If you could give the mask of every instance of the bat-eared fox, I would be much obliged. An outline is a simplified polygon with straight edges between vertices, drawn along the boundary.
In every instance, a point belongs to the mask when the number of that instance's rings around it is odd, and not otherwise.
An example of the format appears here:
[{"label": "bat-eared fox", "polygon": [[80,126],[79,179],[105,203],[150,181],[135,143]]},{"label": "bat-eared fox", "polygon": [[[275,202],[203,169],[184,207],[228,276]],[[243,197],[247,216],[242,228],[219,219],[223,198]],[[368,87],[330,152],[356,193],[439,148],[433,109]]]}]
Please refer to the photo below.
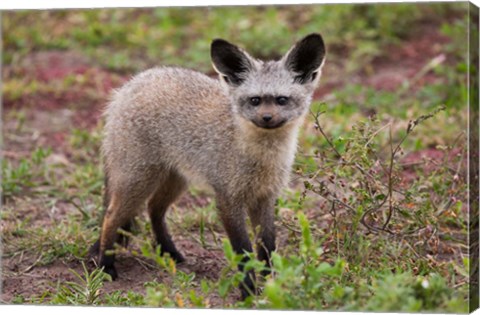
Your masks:
[{"label": "bat-eared fox", "polygon": [[[99,256],[99,264],[113,279],[117,278],[113,255],[108,253],[120,239],[118,228],[129,230],[133,218],[147,207],[154,233],[162,254],[167,253],[178,263],[185,259],[175,246],[167,229],[165,215],[169,207],[187,188],[190,180],[201,180],[213,188],[219,215],[234,251],[241,254],[252,251],[252,244],[247,233],[246,216],[248,215],[254,230],[258,259],[266,263],[266,275],[271,266],[270,255],[275,248],[274,208],[276,199],[288,180],[297,145],[297,135],[307,113],[324,64],[325,48],[322,37],[318,34],[310,34],[299,41],[278,61],[263,61],[255,59],[243,50],[222,39],[213,40],[211,44],[211,60],[220,80],[213,79],[196,71],[172,67],[159,67],[140,73],[115,92],[105,112],[106,121],[102,149],[105,173],[105,211],[99,240],[92,248]],[[243,298],[256,291],[255,276],[250,272],[239,287]]]}]

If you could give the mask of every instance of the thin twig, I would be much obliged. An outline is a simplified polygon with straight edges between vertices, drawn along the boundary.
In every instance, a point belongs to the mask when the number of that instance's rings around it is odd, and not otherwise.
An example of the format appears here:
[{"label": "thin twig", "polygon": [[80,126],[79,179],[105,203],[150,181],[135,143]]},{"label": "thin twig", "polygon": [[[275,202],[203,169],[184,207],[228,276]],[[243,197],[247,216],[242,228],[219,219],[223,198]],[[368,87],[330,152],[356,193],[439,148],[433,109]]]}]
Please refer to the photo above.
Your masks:
[{"label": "thin twig", "polygon": [[310,112],[314,118],[315,122],[315,128],[318,129],[330,146],[334,151],[339,159],[342,161],[343,161],[343,157],[335,147],[328,137],[325,133],[319,122],[319,121],[318,117],[325,112],[320,112],[314,113],[311,109]]}]

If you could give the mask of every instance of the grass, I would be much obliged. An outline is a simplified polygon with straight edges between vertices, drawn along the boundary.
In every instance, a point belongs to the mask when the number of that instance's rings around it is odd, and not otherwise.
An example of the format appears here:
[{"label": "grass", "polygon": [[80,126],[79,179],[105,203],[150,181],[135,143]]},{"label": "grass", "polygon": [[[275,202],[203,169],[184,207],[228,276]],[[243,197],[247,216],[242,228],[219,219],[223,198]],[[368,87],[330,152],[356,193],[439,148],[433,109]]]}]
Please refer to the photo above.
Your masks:
[{"label": "grass", "polygon": [[[341,58],[342,62],[347,62],[347,68],[354,69],[367,63],[377,56],[381,55],[384,45],[397,42],[407,34],[411,24],[428,15],[446,15],[445,11],[451,10],[458,11],[464,9],[464,4],[448,5],[441,4],[427,5],[406,5],[396,5],[393,11],[390,5],[317,5],[309,6],[236,7],[180,8],[135,9],[60,10],[37,12],[7,12],[3,21],[5,30],[14,29],[14,32],[5,32],[4,43],[5,50],[4,63],[8,64],[19,59],[33,49],[71,49],[80,51],[103,66],[118,71],[129,71],[141,69],[158,63],[191,66],[199,70],[211,71],[210,62],[203,57],[209,54],[209,42],[214,38],[220,37],[241,43],[255,55],[261,57],[279,56],[278,52],[285,52],[299,35],[311,32],[321,32],[331,48],[340,50],[351,49],[348,60]],[[257,40],[268,32],[268,41]],[[43,32],[43,28],[55,31]],[[352,21],[348,25],[341,22]]]},{"label": "grass", "polygon": [[[52,281],[32,292],[12,295],[11,303],[136,306],[329,310],[356,311],[467,312],[469,258],[467,254],[466,112],[464,106],[467,101],[465,43],[459,40],[465,30],[464,4],[397,4],[393,5],[338,5],[184,9],[180,8],[6,12],[2,17],[4,52],[3,90],[5,103],[4,152],[2,162],[2,221],[3,261],[19,267],[15,269],[2,268],[2,278],[11,279],[26,277],[40,269],[66,264],[67,284]],[[116,249],[121,257],[133,259],[140,273],[153,275],[134,288],[112,289],[108,280],[88,259],[88,248],[98,237],[102,201],[103,175],[99,156],[102,121],[91,117],[105,101],[110,88],[101,85],[109,79],[115,87],[132,73],[157,64],[175,64],[211,73],[208,42],[218,36],[241,44],[253,55],[266,58],[278,58],[301,35],[320,30],[329,46],[328,62],[330,67],[321,83],[342,82],[321,100],[316,100],[301,134],[291,185],[275,205],[279,247],[275,254],[273,274],[260,284],[263,293],[239,303],[236,298],[238,284],[243,276],[236,268],[242,257],[234,254],[218,221],[213,197],[208,191],[195,186],[169,213],[168,225],[183,244],[202,251],[195,266],[176,266],[169,257],[159,257],[157,248],[150,246],[151,224],[140,216],[129,247]],[[373,65],[415,38],[413,26],[427,23],[449,40],[442,51],[448,58],[425,58],[413,73],[394,90],[376,88],[367,82]],[[88,71],[44,80],[37,78],[30,58],[41,52],[74,52],[87,58]],[[263,266],[254,260],[246,267],[259,271]],[[211,264],[213,269],[203,271],[202,267]],[[51,140],[60,131],[60,140]]]}]

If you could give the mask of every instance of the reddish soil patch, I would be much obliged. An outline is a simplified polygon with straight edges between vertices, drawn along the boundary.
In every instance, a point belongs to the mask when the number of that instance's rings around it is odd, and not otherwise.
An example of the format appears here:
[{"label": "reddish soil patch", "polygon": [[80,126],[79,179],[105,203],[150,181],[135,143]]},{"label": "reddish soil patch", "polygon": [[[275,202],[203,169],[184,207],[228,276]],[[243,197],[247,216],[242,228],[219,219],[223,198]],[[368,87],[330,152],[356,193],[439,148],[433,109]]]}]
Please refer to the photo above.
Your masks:
[{"label": "reddish soil patch", "polygon": [[[369,65],[369,71],[363,71],[353,77],[349,77],[349,81],[361,83],[363,85],[369,86],[377,90],[395,91],[401,88],[403,84],[415,78],[427,64],[435,59],[441,62],[451,62],[444,52],[444,46],[450,42],[449,38],[441,34],[438,30],[438,26],[428,21],[417,26],[419,31],[403,41],[401,45],[391,44],[385,48],[385,53],[380,57],[375,58]],[[338,73],[343,73],[338,65],[327,64],[323,72],[320,86],[313,97],[316,99],[321,99],[336,89],[345,84],[345,78],[338,75]],[[414,91],[426,84],[438,83],[439,79],[432,71],[429,71],[418,77],[418,81],[410,88]]]},{"label": "reddish soil patch", "polygon": [[23,63],[25,68],[33,68],[30,72],[37,80],[44,81],[49,81],[57,79],[62,79],[69,75],[82,74],[88,71],[91,67],[87,59],[83,56],[74,52],[47,51],[45,52],[39,52],[30,56],[30,58],[24,60]]},{"label": "reddish soil patch", "polygon": [[3,105],[6,110],[25,108],[32,112],[46,111],[54,115],[58,114],[60,110],[69,109],[75,112],[71,122],[74,127],[91,129],[96,126],[106,103],[113,89],[122,85],[129,78],[102,69],[89,63],[87,59],[76,53],[67,51],[50,51],[33,53],[23,60],[18,66],[6,66],[2,75],[7,78],[11,76],[20,77],[26,82],[34,82],[40,87],[30,93],[25,93],[21,96],[12,98],[9,94],[4,95]]},{"label": "reddish soil patch", "polygon": [[[461,148],[454,148],[448,152],[436,149],[430,148],[429,149],[419,150],[408,154],[400,161],[403,166],[402,173],[402,185],[407,185],[418,179],[419,173],[427,176],[439,168],[440,165],[445,165],[450,168],[452,172],[457,171],[458,167],[458,176],[466,176],[465,171],[467,168],[467,160],[464,155],[462,159],[462,155]],[[457,166],[460,160],[460,167]]]},{"label": "reddish soil patch", "polygon": [[[386,48],[388,52],[383,56],[375,59],[372,64],[374,70],[372,75],[366,76],[367,84],[379,90],[393,91],[401,87],[405,80],[411,80],[430,62],[435,58],[447,58],[444,54],[444,46],[451,41],[449,38],[439,33],[437,26],[430,23],[425,23],[418,26],[420,31],[408,38],[400,45],[392,45]],[[415,86],[417,87],[437,82],[439,78],[430,71],[421,77]]]}]

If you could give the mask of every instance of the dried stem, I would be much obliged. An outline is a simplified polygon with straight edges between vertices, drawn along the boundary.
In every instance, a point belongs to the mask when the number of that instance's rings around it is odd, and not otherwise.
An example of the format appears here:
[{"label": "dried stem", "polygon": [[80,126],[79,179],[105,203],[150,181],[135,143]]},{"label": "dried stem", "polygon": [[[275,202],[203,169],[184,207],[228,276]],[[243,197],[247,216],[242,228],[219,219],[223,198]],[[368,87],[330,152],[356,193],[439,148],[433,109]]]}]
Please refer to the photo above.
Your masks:
[{"label": "dried stem", "polygon": [[[360,221],[366,228],[372,231],[383,231],[392,234],[397,234],[387,228],[396,210],[394,199],[393,191],[403,194],[402,192],[394,189],[394,171],[395,159],[403,144],[412,131],[422,122],[434,116],[439,112],[445,110],[446,106],[442,105],[430,114],[423,115],[414,120],[409,121],[405,134],[394,147],[392,132],[392,124],[390,123],[376,130],[369,138],[365,145],[367,147],[381,131],[389,126],[389,143],[390,149],[389,162],[387,167],[382,164],[380,159],[374,151],[374,153],[387,178],[387,184],[381,183],[381,185],[386,187],[387,191],[385,196],[381,203],[375,202],[375,194],[372,190],[370,185],[367,185],[367,190],[369,195],[375,204],[374,206],[364,211]],[[348,164],[341,154],[336,148],[323,129],[319,121],[319,116],[324,113],[320,111],[316,113],[311,112],[315,122],[315,127],[325,139],[335,154],[336,158],[340,159],[338,167],[344,166]],[[328,191],[325,185],[321,181],[317,181],[321,186],[320,190],[313,189],[314,192],[321,195],[332,203],[332,208],[335,209],[335,204],[341,205],[353,212],[355,212],[354,208],[346,203],[336,196],[335,192]],[[388,201],[388,211],[387,216],[381,227],[370,225],[365,219],[375,212],[383,208]],[[353,166],[359,170],[363,175],[375,180],[372,175],[356,162]],[[333,181],[336,181],[336,173]],[[317,172],[314,177],[318,176]]]}]

